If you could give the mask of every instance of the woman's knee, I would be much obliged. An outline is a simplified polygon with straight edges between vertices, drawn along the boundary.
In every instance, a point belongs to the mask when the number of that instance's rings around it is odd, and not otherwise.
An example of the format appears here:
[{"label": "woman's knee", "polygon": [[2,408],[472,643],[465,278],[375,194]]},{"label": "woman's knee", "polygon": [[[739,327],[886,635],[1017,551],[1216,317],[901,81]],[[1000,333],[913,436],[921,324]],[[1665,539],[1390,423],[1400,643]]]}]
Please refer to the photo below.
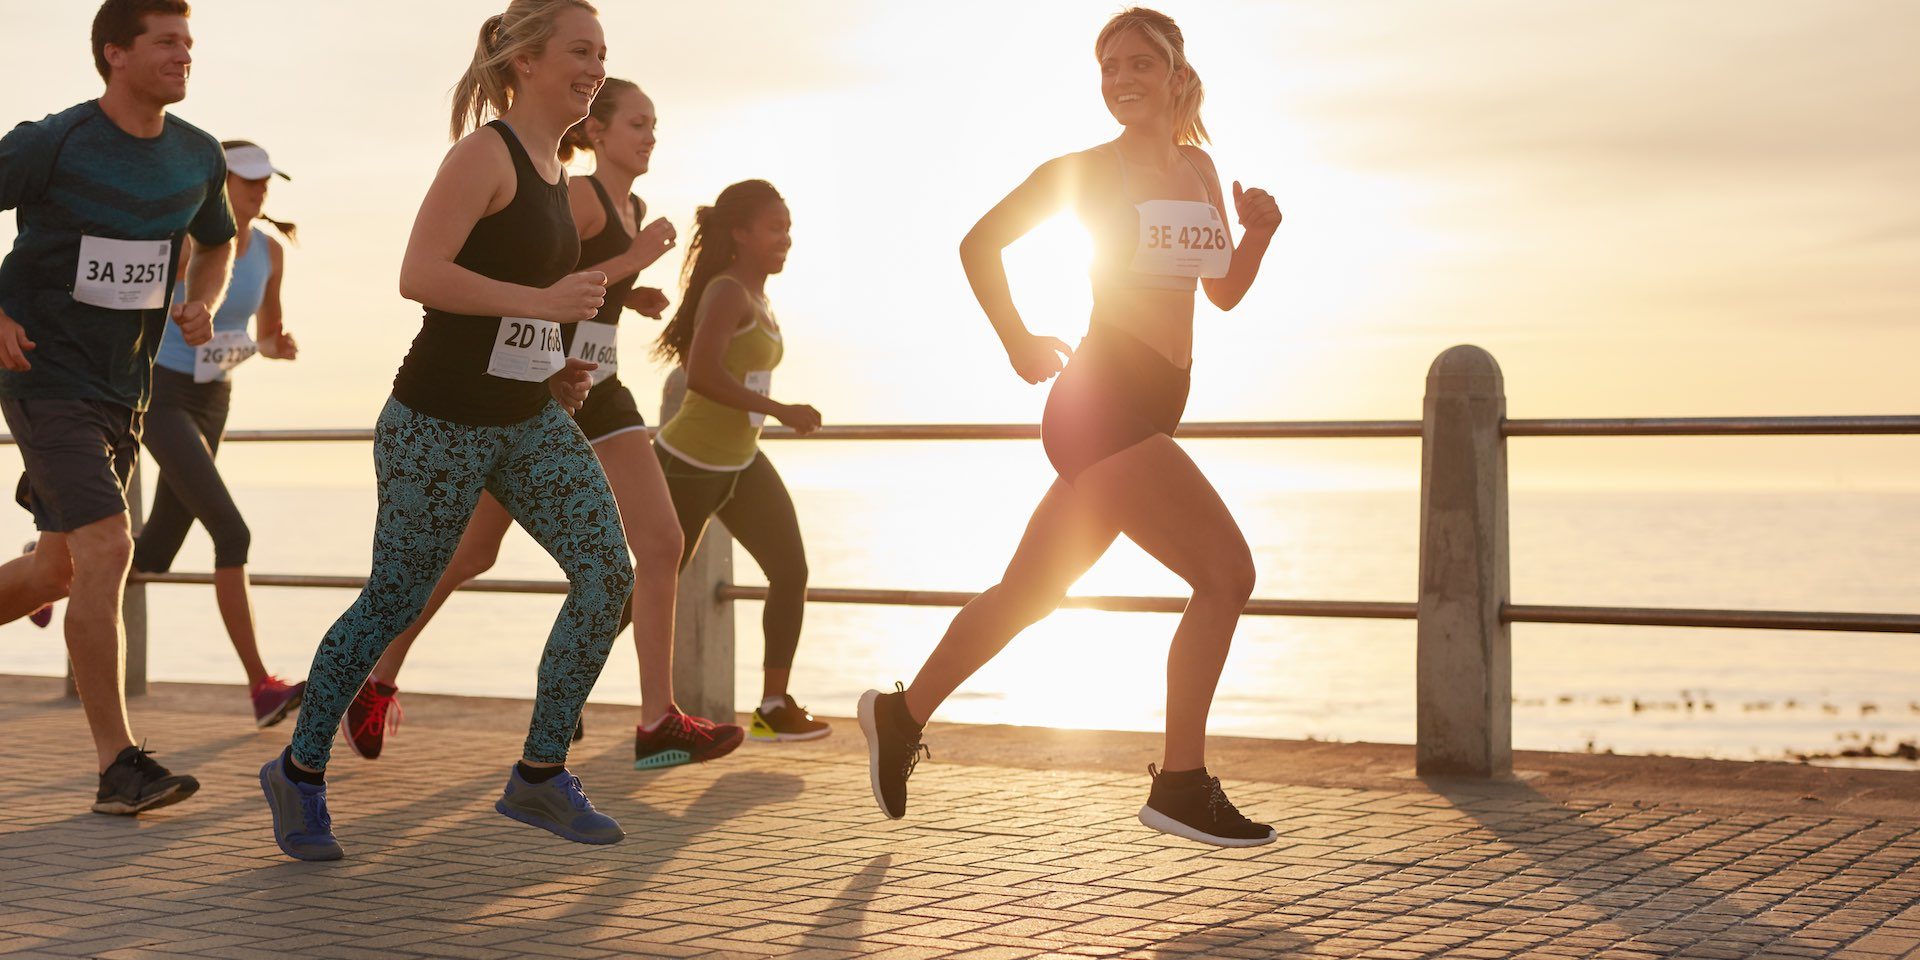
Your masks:
[{"label": "woman's knee", "polygon": [[251,534],[249,526],[238,517],[226,524],[214,535],[215,559],[216,567],[244,566],[248,561],[251,543]]},{"label": "woman's knee", "polygon": [[629,545],[634,557],[633,565],[637,576],[650,581],[671,580],[677,576],[684,549],[684,537],[676,524],[641,538],[629,538]]},{"label": "woman's knee", "polygon": [[1210,600],[1243,606],[1253,593],[1257,572],[1249,549],[1242,538],[1229,543],[1219,544],[1188,579],[1196,600]]},{"label": "woman's knee", "polygon": [[458,583],[464,583],[488,572],[498,562],[499,544],[488,545],[465,550],[458,550],[449,564],[446,575],[453,578]]},{"label": "woman's knee", "polygon": [[764,569],[769,581],[769,585],[783,588],[804,589],[808,583],[809,569],[805,555],[801,553],[791,557],[782,558]]}]

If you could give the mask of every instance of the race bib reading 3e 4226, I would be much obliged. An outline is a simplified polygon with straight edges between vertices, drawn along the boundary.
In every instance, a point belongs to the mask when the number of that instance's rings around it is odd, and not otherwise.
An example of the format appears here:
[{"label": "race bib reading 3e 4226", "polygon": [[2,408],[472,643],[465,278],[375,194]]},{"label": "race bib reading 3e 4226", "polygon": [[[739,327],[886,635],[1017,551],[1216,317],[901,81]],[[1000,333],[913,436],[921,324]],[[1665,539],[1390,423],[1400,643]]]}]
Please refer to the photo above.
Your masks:
[{"label": "race bib reading 3e 4226", "polygon": [[583,321],[576,324],[569,357],[597,364],[596,368],[591,372],[591,383],[596,386],[614,375],[618,368],[616,335],[618,329],[616,325],[590,321]]},{"label": "race bib reading 3e 4226", "polygon": [[172,243],[166,240],[118,240],[82,235],[72,293],[74,301],[114,310],[145,310],[162,308],[165,303],[167,273],[171,260]]},{"label": "race bib reading 3e 4226", "polygon": [[1225,276],[1231,263],[1231,244],[1225,225],[1213,204],[1194,201],[1168,200],[1150,200],[1138,203],[1140,236],[1131,270],[1137,273],[1171,277],[1216,278]]},{"label": "race bib reading 3e 4226", "polygon": [[544,382],[564,366],[563,339],[559,323],[538,319],[501,317],[486,373],[493,376],[522,381]]}]

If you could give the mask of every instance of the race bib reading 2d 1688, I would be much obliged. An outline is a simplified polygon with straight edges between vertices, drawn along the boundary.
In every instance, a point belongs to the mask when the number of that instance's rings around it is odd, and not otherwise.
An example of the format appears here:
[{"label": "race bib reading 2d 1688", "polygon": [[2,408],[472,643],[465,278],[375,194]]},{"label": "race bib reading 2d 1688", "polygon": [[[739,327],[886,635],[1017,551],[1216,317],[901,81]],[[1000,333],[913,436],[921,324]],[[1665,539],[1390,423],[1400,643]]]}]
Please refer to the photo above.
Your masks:
[{"label": "race bib reading 2d 1688", "polygon": [[137,310],[158,309],[164,306],[168,269],[171,262],[172,242],[118,240],[82,235],[80,244],[72,295],[75,301],[114,310]]},{"label": "race bib reading 2d 1688", "polygon": [[563,340],[559,324],[551,321],[525,318],[501,317],[486,373],[502,378],[533,382],[544,382],[564,366]]}]

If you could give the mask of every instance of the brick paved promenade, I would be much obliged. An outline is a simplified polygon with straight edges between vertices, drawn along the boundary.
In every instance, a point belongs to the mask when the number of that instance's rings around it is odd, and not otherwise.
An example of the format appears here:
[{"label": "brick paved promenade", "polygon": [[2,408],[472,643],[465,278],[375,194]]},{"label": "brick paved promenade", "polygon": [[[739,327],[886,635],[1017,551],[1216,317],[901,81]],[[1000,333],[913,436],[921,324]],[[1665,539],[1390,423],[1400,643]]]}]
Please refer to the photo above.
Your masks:
[{"label": "brick paved promenade", "polygon": [[599,806],[622,821],[630,837],[612,848],[573,845],[499,817],[491,808],[529,713],[526,703],[408,696],[406,726],[377,764],[337,750],[331,801],[347,861],[306,865],[281,858],[271,840],[254,770],[284,744],[290,725],[255,733],[237,688],[165,684],[134,704],[136,725],[167,764],[199,775],[204,789],[193,801],[134,820],[87,813],[93,785],[82,719],[51,679],[0,678],[0,955],[94,957],[971,957],[1801,957],[1920,958],[1920,774],[1522,753],[1519,782],[1487,786],[1412,779],[1410,748],[1220,740],[1214,757],[1242,808],[1277,825],[1282,838],[1267,848],[1218,852],[1149,833],[1134,821],[1156,737],[935,726],[929,736],[935,758],[914,776],[914,817],[885,823],[872,807],[857,727],[843,723],[825,743],[774,748],[750,744],[719,764],[640,774],[630,769],[632,708],[594,705],[574,764]]}]

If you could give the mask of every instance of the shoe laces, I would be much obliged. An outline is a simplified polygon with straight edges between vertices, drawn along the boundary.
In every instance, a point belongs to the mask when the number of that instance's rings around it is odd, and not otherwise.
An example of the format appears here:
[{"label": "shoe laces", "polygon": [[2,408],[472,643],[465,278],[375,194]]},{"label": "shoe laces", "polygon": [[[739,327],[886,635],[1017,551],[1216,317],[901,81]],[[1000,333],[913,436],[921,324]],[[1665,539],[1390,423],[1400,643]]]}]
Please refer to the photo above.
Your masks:
[{"label": "shoe laces", "polygon": [[1251,825],[1252,821],[1239,812],[1236,806],[1227,798],[1219,778],[1209,776],[1206,781],[1208,814],[1217,823],[1228,823],[1236,826]]},{"label": "shoe laces", "polygon": [[[902,779],[910,778],[918,763],[923,759],[932,760],[930,748],[922,742],[925,727],[913,727],[909,724],[906,736],[908,748],[903,762]],[[905,688],[903,682],[895,681],[896,693],[904,694]],[[904,713],[904,700],[902,706]]]},{"label": "shoe laces", "polygon": [[168,771],[157,762],[149,758],[157,751],[151,751],[145,748],[145,740],[135,748],[135,757],[130,761],[130,765],[136,772],[147,773],[154,773],[160,775],[166,775]]},{"label": "shoe laces", "polygon": [[663,725],[663,729],[683,740],[692,741],[696,734],[700,739],[711,741],[715,739],[713,731],[714,725],[709,721],[674,711],[665,718],[665,724],[670,724],[670,727]]},{"label": "shoe laces", "polygon": [[325,789],[315,790],[297,789],[300,800],[303,824],[308,834],[326,834],[331,832],[331,817],[325,801]]},{"label": "shoe laces", "polygon": [[585,793],[582,785],[578,777],[568,772],[557,776],[557,786],[566,797],[572,809],[576,811],[587,811],[593,809],[591,802]]},{"label": "shoe laces", "polygon": [[268,674],[260,681],[253,685],[251,692],[256,695],[271,690],[288,688],[290,685],[276,675]]},{"label": "shoe laces", "polygon": [[367,709],[367,714],[355,730],[356,737],[374,734],[391,734],[396,733],[405,712],[398,701],[397,694],[382,694],[369,683],[363,685],[356,698]]}]

